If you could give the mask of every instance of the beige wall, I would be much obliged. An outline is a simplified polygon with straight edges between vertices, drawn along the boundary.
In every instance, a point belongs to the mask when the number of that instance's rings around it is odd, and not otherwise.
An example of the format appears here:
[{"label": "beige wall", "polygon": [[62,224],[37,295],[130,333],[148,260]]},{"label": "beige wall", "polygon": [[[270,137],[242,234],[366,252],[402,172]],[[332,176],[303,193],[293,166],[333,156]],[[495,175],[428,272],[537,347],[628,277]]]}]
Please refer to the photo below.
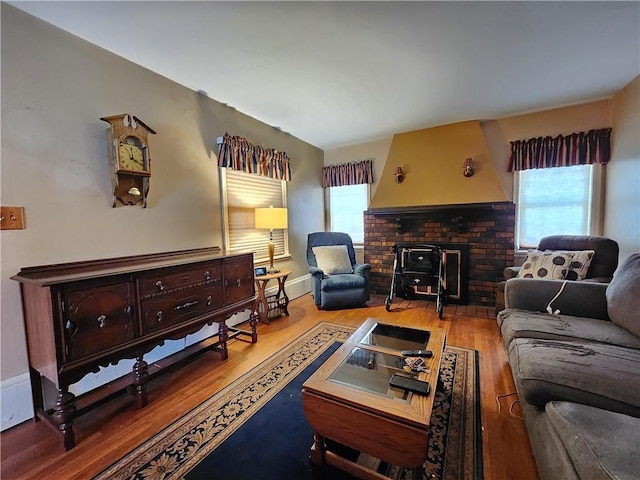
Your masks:
[{"label": "beige wall", "polygon": [[380,182],[380,180],[388,155],[392,140],[392,136],[374,141],[343,147],[325,151],[324,156],[324,165],[331,165],[357,162],[370,158],[374,159],[373,165],[374,171],[374,181],[369,187],[369,199],[373,198]]},{"label": "beige wall", "polygon": [[510,141],[533,138],[540,136],[556,136],[606,127],[610,125],[608,110],[609,104],[607,100],[602,100],[569,107],[565,107],[481,122],[482,129],[502,184],[509,199],[513,201],[513,174],[507,171],[510,152]]},{"label": "beige wall", "polygon": [[612,98],[612,158],[607,167],[607,182],[604,233],[617,240],[620,246],[620,256],[621,262],[631,254],[640,252],[640,76],[638,76]]},{"label": "beige wall", "polygon": [[[321,186],[322,151],[317,148],[25,14],[3,3],[1,9],[2,44],[2,96],[1,205],[25,206],[27,229],[1,232],[1,376],[3,380],[25,372],[28,368],[19,287],[10,277],[26,266],[222,245],[221,210],[215,139],[226,132],[247,137],[250,141],[287,152],[292,162],[293,181],[288,183],[291,260],[278,265],[294,270],[291,279],[308,274],[305,253],[307,232],[323,229],[323,192]],[[158,133],[150,137],[150,149],[153,162],[148,207],[111,207],[111,192],[106,147],[105,124],[99,117],[122,113],[134,113]]]}]

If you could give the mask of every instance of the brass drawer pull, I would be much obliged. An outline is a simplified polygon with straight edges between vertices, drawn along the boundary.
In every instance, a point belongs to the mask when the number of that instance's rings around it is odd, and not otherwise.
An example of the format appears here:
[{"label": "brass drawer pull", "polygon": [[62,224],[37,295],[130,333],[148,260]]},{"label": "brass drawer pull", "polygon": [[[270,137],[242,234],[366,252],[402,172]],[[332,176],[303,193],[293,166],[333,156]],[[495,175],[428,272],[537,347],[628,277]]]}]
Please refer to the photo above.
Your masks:
[{"label": "brass drawer pull", "polygon": [[176,306],[175,309],[177,311],[184,309],[189,308],[198,304],[199,302],[197,299],[196,301],[188,302],[185,303],[181,305]]},{"label": "brass drawer pull", "polygon": [[162,291],[166,288],[165,287],[162,281],[157,281],[156,283],[155,281],[155,286],[161,291]]},{"label": "brass drawer pull", "polygon": [[237,285],[237,287],[241,287],[242,284],[241,279],[237,279],[236,283]]},{"label": "brass drawer pull", "polygon": [[160,309],[160,311],[158,311],[156,315],[158,323],[159,322],[161,322],[163,318],[163,313]]},{"label": "brass drawer pull", "polygon": [[211,275],[210,271],[206,271],[204,275],[205,280],[208,281],[211,279]]},{"label": "brass drawer pull", "polygon": [[102,329],[103,328],[106,326],[106,321],[107,317],[104,315],[100,315],[97,319],[99,327]]},{"label": "brass drawer pull", "polygon": [[208,295],[206,299],[207,303],[207,306],[211,306],[212,304],[212,298],[209,294],[209,297]]}]

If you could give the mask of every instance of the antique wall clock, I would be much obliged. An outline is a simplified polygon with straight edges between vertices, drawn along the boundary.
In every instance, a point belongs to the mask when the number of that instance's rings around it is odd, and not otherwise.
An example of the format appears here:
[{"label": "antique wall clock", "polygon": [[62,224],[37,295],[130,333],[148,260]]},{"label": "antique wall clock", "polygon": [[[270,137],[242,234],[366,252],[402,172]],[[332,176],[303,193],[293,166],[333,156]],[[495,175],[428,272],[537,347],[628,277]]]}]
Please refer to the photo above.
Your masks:
[{"label": "antique wall clock", "polygon": [[107,122],[111,125],[107,132],[109,147],[109,160],[113,191],[112,207],[115,207],[118,200],[124,205],[135,205],[142,201],[142,206],[146,209],[151,171],[151,161],[149,153],[148,135],[157,133],[137,117],[130,114],[122,114],[100,118]]}]

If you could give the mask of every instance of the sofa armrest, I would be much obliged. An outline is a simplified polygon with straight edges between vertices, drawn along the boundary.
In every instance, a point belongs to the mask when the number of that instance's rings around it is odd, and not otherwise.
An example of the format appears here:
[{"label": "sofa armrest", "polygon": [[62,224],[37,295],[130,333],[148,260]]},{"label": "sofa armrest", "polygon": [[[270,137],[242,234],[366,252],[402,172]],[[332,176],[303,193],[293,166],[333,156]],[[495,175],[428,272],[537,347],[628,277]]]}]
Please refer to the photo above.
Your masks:
[{"label": "sofa armrest", "polygon": [[509,266],[504,269],[503,273],[505,280],[509,280],[508,279],[517,277],[517,275],[521,267],[515,266]]},{"label": "sofa armrest", "polygon": [[[605,293],[608,284],[591,282],[575,281],[567,281],[562,293],[553,301],[551,306],[553,310],[560,310],[560,314],[581,317],[609,320]],[[548,304],[558,293],[565,282],[561,280],[554,280],[513,278],[506,281],[505,288],[505,305],[507,309],[518,309],[545,312]]]},{"label": "sofa armrest", "polygon": [[353,265],[354,273],[359,275],[364,276],[371,270],[371,265],[367,263],[365,264],[355,264]]},{"label": "sofa armrest", "polygon": [[312,276],[313,277],[322,278],[324,275],[324,271],[319,268],[313,266],[309,266],[309,272]]}]

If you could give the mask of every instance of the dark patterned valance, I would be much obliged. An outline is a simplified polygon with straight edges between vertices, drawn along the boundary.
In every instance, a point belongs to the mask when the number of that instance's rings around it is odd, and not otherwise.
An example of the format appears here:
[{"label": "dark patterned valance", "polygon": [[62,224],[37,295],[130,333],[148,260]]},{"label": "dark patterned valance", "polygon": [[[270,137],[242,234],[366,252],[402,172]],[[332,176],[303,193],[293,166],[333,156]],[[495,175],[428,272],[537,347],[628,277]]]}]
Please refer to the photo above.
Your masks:
[{"label": "dark patterned valance", "polygon": [[373,172],[373,159],[367,159],[358,162],[327,166],[323,167],[323,188],[350,185],[370,183],[374,183]]},{"label": "dark patterned valance", "polygon": [[286,153],[273,149],[265,148],[261,146],[249,143],[245,138],[237,136],[231,136],[225,133],[219,146],[218,159],[218,166],[244,172],[281,180],[291,181],[291,172],[289,159]]},{"label": "dark patterned valance", "polygon": [[598,163],[605,164],[609,163],[611,152],[610,143],[611,127],[587,132],[574,133],[566,136],[560,135],[554,138],[549,136],[511,142],[511,152],[508,169],[509,172],[530,169],[592,164]]}]

